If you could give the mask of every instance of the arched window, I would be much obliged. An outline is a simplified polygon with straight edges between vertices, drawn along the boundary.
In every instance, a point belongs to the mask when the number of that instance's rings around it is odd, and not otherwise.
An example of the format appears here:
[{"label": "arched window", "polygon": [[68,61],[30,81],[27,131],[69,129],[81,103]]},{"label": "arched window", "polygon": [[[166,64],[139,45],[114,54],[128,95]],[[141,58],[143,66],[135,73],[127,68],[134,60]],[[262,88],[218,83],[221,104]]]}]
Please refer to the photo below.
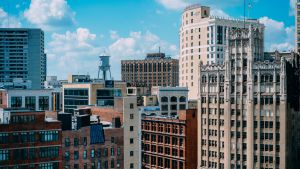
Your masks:
[{"label": "arched window", "polygon": [[257,82],[258,80],[258,76],[256,75],[254,75],[254,82]]},{"label": "arched window", "polygon": [[260,82],[265,82],[265,77],[266,76],[262,75],[261,76]]},{"label": "arched window", "polygon": [[180,103],[181,102],[186,102],[186,97],[182,96],[179,98]]},{"label": "arched window", "polygon": [[161,102],[168,102],[168,97],[165,97],[165,96],[161,98]]},{"label": "arched window", "polygon": [[220,82],[224,82],[224,78],[225,79],[223,74],[222,76],[221,74],[220,78]]},{"label": "arched window", "polygon": [[177,102],[177,97],[173,96],[171,98],[171,102]]},{"label": "arched window", "polygon": [[207,81],[207,79],[205,75],[203,75],[202,78],[202,83],[206,83]]}]

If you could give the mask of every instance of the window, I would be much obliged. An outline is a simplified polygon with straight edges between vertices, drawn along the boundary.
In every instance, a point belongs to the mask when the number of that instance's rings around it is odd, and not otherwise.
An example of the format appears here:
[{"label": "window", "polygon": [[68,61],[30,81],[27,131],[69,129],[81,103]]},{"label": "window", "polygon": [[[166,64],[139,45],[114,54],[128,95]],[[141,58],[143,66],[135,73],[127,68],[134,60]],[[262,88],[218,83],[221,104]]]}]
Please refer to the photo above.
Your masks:
[{"label": "window", "polygon": [[119,146],[117,149],[117,156],[120,156],[121,154],[121,148]]},{"label": "window", "polygon": [[132,114],[130,114],[130,119],[134,119],[134,115]]},{"label": "window", "polygon": [[111,148],[111,156],[114,156],[115,154],[115,149],[113,148]]},{"label": "window", "polygon": [[130,103],[130,109],[133,109],[134,108],[134,104],[132,103]]},{"label": "window", "polygon": [[134,142],[133,138],[130,138],[130,144],[133,144]]},{"label": "window", "polygon": [[29,96],[25,97],[25,108],[32,110],[35,110],[36,108],[36,97],[34,96]]},{"label": "window", "polygon": [[58,131],[41,131],[39,132],[40,140],[41,142],[45,142],[58,141]]},{"label": "window", "polygon": [[78,146],[79,142],[78,138],[74,138],[74,146]]},{"label": "window", "polygon": [[11,97],[11,107],[14,108],[21,108],[22,106],[22,97]]},{"label": "window", "polygon": [[0,133],[0,144],[3,144],[8,143],[8,133]]},{"label": "window", "polygon": [[130,151],[130,156],[134,156],[134,152],[132,151]]},{"label": "window", "polygon": [[70,146],[70,139],[69,138],[65,138],[65,146],[68,147]]},{"label": "window", "polygon": [[111,168],[114,168],[115,164],[114,159],[111,159]]},{"label": "window", "polygon": [[95,157],[95,150],[93,149],[92,148],[90,154],[92,159],[93,158]]},{"label": "window", "polygon": [[64,159],[67,160],[71,159],[70,158],[70,154],[67,150],[64,155]]},{"label": "window", "polygon": [[132,163],[130,163],[130,169],[134,169],[134,164]]},{"label": "window", "polygon": [[134,129],[134,127],[132,126],[130,126],[130,131],[133,131]]},{"label": "window", "polygon": [[9,160],[9,151],[7,150],[0,150],[0,161],[4,161]]},{"label": "window", "polygon": [[168,102],[168,98],[166,97],[162,97],[161,100],[161,102]]},{"label": "window", "polygon": [[79,155],[78,151],[74,151],[74,158],[76,161],[79,157]]},{"label": "window", "polygon": [[86,159],[87,157],[87,150],[84,150],[83,153],[83,159]]},{"label": "window", "polygon": [[39,96],[39,110],[49,110],[49,97],[47,96]]},{"label": "window", "polygon": [[108,149],[106,147],[104,150],[104,156],[107,157],[108,155]]}]

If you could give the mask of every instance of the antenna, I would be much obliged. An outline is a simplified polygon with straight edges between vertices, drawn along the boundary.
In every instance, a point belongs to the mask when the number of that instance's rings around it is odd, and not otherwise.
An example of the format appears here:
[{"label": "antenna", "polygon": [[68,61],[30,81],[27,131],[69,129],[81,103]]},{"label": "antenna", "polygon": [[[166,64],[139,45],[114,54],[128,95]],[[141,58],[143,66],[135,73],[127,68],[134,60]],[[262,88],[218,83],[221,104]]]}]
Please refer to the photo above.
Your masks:
[{"label": "antenna", "polygon": [[246,27],[246,0],[244,0],[244,30]]},{"label": "antenna", "polygon": [[249,1],[248,6],[248,18],[250,18],[250,11],[252,7],[253,7],[251,3]]}]

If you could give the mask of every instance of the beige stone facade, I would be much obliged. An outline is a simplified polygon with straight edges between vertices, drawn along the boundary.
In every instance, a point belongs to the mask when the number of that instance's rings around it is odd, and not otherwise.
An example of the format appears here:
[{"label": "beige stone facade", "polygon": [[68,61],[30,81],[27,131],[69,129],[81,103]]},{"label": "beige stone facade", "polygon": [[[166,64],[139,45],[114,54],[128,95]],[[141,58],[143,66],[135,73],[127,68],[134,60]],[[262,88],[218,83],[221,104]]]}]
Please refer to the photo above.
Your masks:
[{"label": "beige stone facade", "polygon": [[282,57],[276,58],[264,58],[263,47],[263,28],[252,26],[251,28],[245,29],[230,29],[227,34],[227,46],[225,56],[225,63],[221,65],[200,65],[200,84],[199,88],[200,94],[199,104],[198,137],[198,169],[216,168],[221,169],[251,169],[258,168],[287,169],[296,168],[298,140],[296,131],[299,126],[296,121],[299,117],[299,74],[295,73],[299,70],[299,57],[295,54],[290,54],[290,58]]},{"label": "beige stone facade", "polygon": [[249,24],[253,24],[258,26],[263,27],[257,20],[247,20],[245,23],[243,20],[231,19],[227,19],[219,17],[212,16],[210,13],[210,8],[205,6],[193,5],[186,8],[182,14],[180,31],[180,44],[179,73],[179,85],[184,86],[189,88],[189,99],[198,99],[199,95],[198,86],[199,63],[201,62],[204,64],[221,64],[224,62],[225,50],[227,45],[226,42],[226,31],[230,28],[238,28],[249,27]]}]

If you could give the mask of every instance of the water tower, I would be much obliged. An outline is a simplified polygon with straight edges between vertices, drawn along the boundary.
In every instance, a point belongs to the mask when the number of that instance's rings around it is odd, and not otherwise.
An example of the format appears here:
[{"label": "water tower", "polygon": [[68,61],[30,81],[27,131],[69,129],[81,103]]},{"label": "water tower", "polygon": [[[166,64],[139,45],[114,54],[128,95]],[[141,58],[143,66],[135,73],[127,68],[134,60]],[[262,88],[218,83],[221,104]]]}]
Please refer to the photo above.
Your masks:
[{"label": "water tower", "polygon": [[103,80],[108,80],[107,77],[107,72],[109,71],[110,80],[111,80],[111,76],[110,65],[109,60],[110,56],[105,55],[101,55],[100,57],[99,55],[100,62],[98,72],[98,79],[100,79],[100,72],[102,71],[103,74],[102,77]]}]

